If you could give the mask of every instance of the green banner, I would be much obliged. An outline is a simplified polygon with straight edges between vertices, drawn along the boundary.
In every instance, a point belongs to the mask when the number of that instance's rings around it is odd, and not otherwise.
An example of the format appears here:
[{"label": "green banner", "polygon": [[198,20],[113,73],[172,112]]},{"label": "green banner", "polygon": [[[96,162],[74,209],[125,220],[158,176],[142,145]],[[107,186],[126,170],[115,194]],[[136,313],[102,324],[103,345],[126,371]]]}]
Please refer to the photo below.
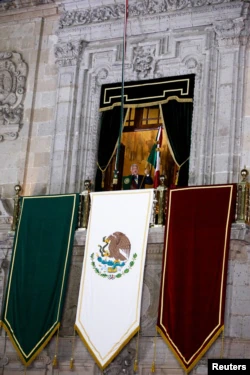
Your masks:
[{"label": "green banner", "polygon": [[1,323],[17,351],[24,365],[28,366],[45,346],[59,327],[63,307],[73,243],[74,235],[77,223],[79,197],[78,193],[65,195],[22,197],[20,218],[14,242],[8,282],[6,292]]}]

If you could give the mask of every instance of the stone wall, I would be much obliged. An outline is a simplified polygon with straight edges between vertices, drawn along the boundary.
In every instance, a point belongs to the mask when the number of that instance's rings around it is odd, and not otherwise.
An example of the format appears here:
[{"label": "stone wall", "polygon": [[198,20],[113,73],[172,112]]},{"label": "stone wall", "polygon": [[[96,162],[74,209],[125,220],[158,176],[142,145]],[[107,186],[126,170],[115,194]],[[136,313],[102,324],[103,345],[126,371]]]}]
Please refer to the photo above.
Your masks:
[{"label": "stone wall", "polygon": [[[39,6],[37,10],[27,8],[13,9],[0,13],[0,74],[8,63],[13,65],[14,73],[10,70],[12,88],[5,84],[9,94],[0,105],[0,187],[0,196],[7,198],[14,194],[14,185],[20,182],[23,188],[23,194],[27,195],[44,194],[48,183],[49,171],[54,125],[54,109],[56,101],[57,75],[57,70],[55,65],[54,46],[56,39],[55,32],[58,22],[57,9],[49,4],[45,6]],[[20,76],[24,77],[23,94],[22,99],[13,87],[20,67],[22,68]],[[10,111],[14,107],[16,117],[19,116],[18,121],[10,117],[8,122],[3,119],[5,105],[9,105]],[[18,108],[16,103],[12,104],[13,95],[19,96],[20,103]],[[11,126],[13,121],[15,125]]]}]

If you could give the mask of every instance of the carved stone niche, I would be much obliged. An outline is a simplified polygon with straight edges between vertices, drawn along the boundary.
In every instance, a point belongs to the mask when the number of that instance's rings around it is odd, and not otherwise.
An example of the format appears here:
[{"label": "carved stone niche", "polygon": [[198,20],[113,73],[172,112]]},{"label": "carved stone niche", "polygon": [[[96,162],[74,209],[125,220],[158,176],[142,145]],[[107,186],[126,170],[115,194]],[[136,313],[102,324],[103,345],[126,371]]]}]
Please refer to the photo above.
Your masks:
[{"label": "carved stone niche", "polygon": [[0,52],[0,141],[7,140],[13,140],[17,138],[21,125],[23,114],[23,105],[27,75],[27,66],[19,53],[11,52]]}]

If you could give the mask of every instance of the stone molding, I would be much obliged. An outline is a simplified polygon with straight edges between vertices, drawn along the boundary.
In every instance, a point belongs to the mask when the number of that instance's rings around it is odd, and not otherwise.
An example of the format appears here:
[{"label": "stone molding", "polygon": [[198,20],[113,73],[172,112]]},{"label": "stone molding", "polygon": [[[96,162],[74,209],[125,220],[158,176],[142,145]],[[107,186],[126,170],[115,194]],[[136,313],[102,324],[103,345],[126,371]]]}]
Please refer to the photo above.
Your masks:
[{"label": "stone molding", "polygon": [[27,75],[27,65],[23,60],[21,54],[14,52],[0,52],[0,141],[7,140],[15,140],[18,136],[23,116],[23,105]]},{"label": "stone molding", "polygon": [[[159,14],[165,12],[169,12],[182,10],[186,8],[196,8],[204,6],[210,6],[232,2],[232,0],[178,0],[180,1],[172,0],[150,0],[148,1],[142,0],[130,5],[129,4],[128,15],[130,17],[135,17]],[[59,24],[61,28],[80,25],[86,25],[88,24],[116,20],[124,17],[125,8],[125,4],[112,4],[93,8],[74,11],[66,11],[61,17]]]}]

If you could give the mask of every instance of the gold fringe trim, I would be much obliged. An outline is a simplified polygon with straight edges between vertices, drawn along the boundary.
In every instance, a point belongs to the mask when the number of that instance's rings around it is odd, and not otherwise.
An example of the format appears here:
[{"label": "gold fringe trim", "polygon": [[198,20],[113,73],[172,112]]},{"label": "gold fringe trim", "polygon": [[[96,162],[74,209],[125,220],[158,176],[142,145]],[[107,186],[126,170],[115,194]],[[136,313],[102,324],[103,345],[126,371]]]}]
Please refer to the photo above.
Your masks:
[{"label": "gold fringe trim", "polygon": [[156,328],[158,332],[166,343],[182,367],[186,373],[189,373],[195,366],[209,348],[216,340],[221,333],[223,330],[224,332],[224,325],[223,325],[210,340],[204,348],[191,364],[189,367],[186,367],[169,340],[168,339],[162,330],[157,326]]},{"label": "gold fringe trim", "polygon": [[21,352],[12,336],[12,335],[5,323],[1,322],[2,327],[3,327],[7,334],[9,338],[17,352],[18,356],[19,354],[20,359],[24,366],[28,367],[39,353],[42,351],[51,339],[52,337],[59,328],[60,327],[60,323],[58,323],[52,331],[47,338],[35,352],[30,358],[27,362],[25,360]]},{"label": "gold fringe trim", "polygon": [[[151,102],[147,103],[133,104],[124,104],[123,107],[126,108],[137,108],[153,106],[158,105],[165,104],[171,100],[175,100],[178,102],[193,102],[193,99],[191,98],[180,98],[177,96],[171,96],[166,99],[159,101]],[[117,106],[121,106],[121,102],[117,102],[111,105],[111,106],[99,108],[99,112],[103,112],[108,110],[112,110],[113,108]]]},{"label": "gold fringe trim", "polygon": [[118,354],[128,343],[140,329],[140,326],[135,329],[129,336],[120,346],[108,361],[103,365],[99,362],[93,351],[91,349],[78,328],[76,324],[74,327],[74,328],[92,356],[97,364],[101,370],[104,370],[113,360]]}]

